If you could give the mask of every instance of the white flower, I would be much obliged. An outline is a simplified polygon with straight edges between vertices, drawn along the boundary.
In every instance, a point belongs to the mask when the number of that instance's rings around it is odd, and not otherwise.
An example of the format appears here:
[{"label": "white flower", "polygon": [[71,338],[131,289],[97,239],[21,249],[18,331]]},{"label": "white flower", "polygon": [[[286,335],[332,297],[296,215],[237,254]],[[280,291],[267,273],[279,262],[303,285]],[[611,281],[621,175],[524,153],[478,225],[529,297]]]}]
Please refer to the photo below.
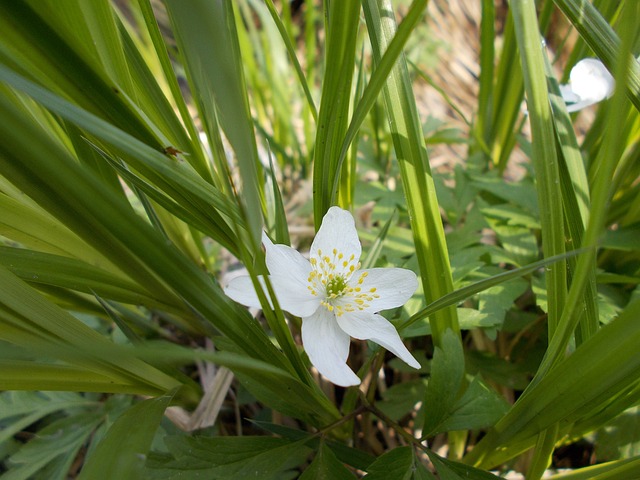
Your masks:
[{"label": "white flower", "polygon": [[[371,340],[388,349],[413,368],[421,368],[419,364],[403,344],[394,326],[376,312],[401,306],[412,296],[418,285],[416,276],[412,271],[399,268],[377,268],[360,270],[361,247],[353,218],[349,212],[332,206],[322,220],[322,224],[312,244],[309,261],[292,248],[285,245],[273,244],[264,233],[263,238],[270,281],[282,309],[302,318],[302,341],[309,358],[318,371],[333,383],[343,386],[358,385],[361,379],[346,365],[351,337],[362,340]],[[224,290],[227,295],[244,306],[261,307],[249,276],[244,276],[232,280]]]},{"label": "white flower", "polygon": [[560,85],[560,90],[567,107],[568,112],[575,112],[601,101],[612,96],[615,88],[615,80],[600,60],[592,58],[587,58],[578,62],[571,70],[569,84],[565,85]]}]

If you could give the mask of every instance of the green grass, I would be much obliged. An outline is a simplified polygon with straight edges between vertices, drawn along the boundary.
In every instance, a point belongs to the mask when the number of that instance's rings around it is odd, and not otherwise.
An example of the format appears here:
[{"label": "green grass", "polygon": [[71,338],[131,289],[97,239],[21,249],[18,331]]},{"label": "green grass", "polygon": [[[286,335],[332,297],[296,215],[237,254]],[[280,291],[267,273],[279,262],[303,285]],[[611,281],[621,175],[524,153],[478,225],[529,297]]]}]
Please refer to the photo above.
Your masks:
[{"label": "green grass", "polygon": [[[432,38],[428,1],[304,1],[298,8],[286,2],[253,0],[129,2],[67,0],[63,9],[53,0],[0,2],[0,327],[0,471],[3,479],[96,478],[104,472],[119,478],[334,478],[491,478],[513,469],[539,479],[569,445],[592,452],[590,465],[570,464],[571,472],[551,478],[632,478],[640,475],[638,436],[628,429],[638,423],[640,279],[640,122],[639,9],[636,1],[513,0],[507,12],[484,0],[478,8],[478,58],[458,58],[457,46]],[[345,390],[322,379],[310,364],[300,340],[301,319],[282,311],[263,275],[268,273],[260,240],[262,233],[306,253],[326,211],[335,204],[354,212],[366,267],[400,267],[414,270],[421,283],[405,306],[385,312],[423,368],[411,370],[374,343],[352,341],[349,362],[363,383]],[[581,113],[568,115],[559,90],[574,63],[589,55],[600,59],[617,80],[613,97]],[[243,268],[252,277],[264,310],[249,311],[224,295],[225,282]],[[455,83],[439,83],[434,69],[447,69],[457,60],[479,69],[473,96],[461,101]],[[419,101],[426,94],[455,113],[439,119]],[[450,8],[443,17],[470,29]],[[404,55],[407,48],[420,50],[414,63]],[[431,158],[451,159],[433,169]],[[183,426],[205,425],[195,433]]]}]

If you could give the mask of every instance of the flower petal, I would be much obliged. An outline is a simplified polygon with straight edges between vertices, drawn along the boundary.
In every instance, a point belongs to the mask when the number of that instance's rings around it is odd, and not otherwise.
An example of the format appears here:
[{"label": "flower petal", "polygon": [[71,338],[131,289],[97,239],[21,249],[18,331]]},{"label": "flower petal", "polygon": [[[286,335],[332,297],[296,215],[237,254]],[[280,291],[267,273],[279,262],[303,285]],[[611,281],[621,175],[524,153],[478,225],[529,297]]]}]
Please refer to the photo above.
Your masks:
[{"label": "flower petal", "polygon": [[312,265],[297,250],[285,245],[272,243],[264,232],[262,239],[266,252],[266,264],[271,275],[269,277],[279,303],[282,309],[294,315],[304,317],[313,314],[320,305],[320,298],[311,294],[308,280]]},{"label": "flower petal", "polygon": [[382,316],[368,312],[354,312],[345,314],[336,318],[338,324],[343,331],[352,337],[363,340],[370,340],[382,346],[393,353],[407,364],[414,368],[419,369],[420,365],[411,354],[402,342],[394,326]]},{"label": "flower petal", "polygon": [[349,350],[350,338],[338,325],[335,320],[335,315],[320,307],[313,315],[302,319],[302,337],[303,345],[311,362],[321,374],[333,383],[345,387],[359,384],[360,380],[346,363]]},{"label": "flower petal", "polygon": [[[334,206],[329,209],[323,218],[321,226],[316,235],[311,246],[310,257],[320,260],[328,255],[335,266],[333,273],[350,275],[349,267],[352,265],[356,268],[360,258],[361,252],[361,246],[355,226],[355,222],[353,217],[350,212]],[[320,256],[319,251],[323,253]],[[339,259],[338,255],[342,255]]]},{"label": "flower petal", "polygon": [[[269,276],[269,278],[281,308],[286,311],[294,315],[302,317],[311,315],[317,310],[320,305],[321,299],[310,294],[306,287],[302,290],[297,282],[292,282],[289,277]],[[252,282],[249,276],[240,276],[230,281],[224,289],[225,294],[237,302],[248,307],[262,308]],[[269,301],[271,308],[273,308],[273,303],[268,294],[263,276],[259,276],[258,279]]]},{"label": "flower petal", "polygon": [[580,101],[580,97],[572,90],[570,85],[566,84],[560,84],[559,87],[560,92],[563,99],[566,104],[571,104],[576,103]]},{"label": "flower petal", "polygon": [[598,100],[588,99],[584,100],[581,100],[577,102],[570,104],[567,105],[567,112],[569,113],[573,113],[581,110],[597,103],[598,103]]},{"label": "flower petal", "polygon": [[288,246],[271,242],[267,235],[263,231],[262,240],[266,253],[266,264],[270,274],[294,277],[304,284],[306,289],[308,275],[311,270],[311,265],[308,260],[301,255],[298,251]]},{"label": "flower petal", "polygon": [[[246,275],[232,279],[224,289],[225,294],[238,303],[239,303],[248,307],[261,308],[261,305],[251,280],[250,276]],[[264,285],[264,278],[259,277],[260,282]]]},{"label": "flower petal", "polygon": [[306,277],[304,283],[301,283],[298,277],[278,275],[270,275],[269,278],[281,308],[293,315],[301,317],[307,317],[311,315],[320,307],[321,301],[321,297],[312,295],[307,286]]},{"label": "flower petal", "polygon": [[[378,312],[384,310],[401,306],[409,300],[418,286],[418,281],[414,272],[408,269],[396,268],[374,268],[356,272],[350,280],[349,285],[354,288],[359,287],[361,292],[373,295],[378,295],[372,300],[367,302],[368,306],[367,311],[372,312]],[[358,283],[362,278],[362,283]]]},{"label": "flower petal", "polygon": [[573,92],[580,97],[582,102],[589,102],[595,103],[610,97],[613,93],[615,86],[615,80],[600,60],[593,58],[586,58],[579,61],[572,69],[570,73],[570,85]]}]

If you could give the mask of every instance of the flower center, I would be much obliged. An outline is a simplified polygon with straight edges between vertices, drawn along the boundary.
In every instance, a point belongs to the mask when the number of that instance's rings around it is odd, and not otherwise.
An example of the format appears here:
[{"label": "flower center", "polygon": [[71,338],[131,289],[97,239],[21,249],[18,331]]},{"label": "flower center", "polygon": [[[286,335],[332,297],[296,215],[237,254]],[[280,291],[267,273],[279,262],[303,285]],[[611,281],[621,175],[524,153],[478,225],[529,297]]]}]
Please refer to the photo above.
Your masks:
[{"label": "flower center", "polygon": [[347,260],[344,254],[333,249],[332,256],[324,255],[322,251],[318,250],[315,255],[312,254],[310,261],[312,268],[308,278],[308,289],[312,295],[322,297],[321,305],[338,316],[348,313],[365,310],[370,307],[369,303],[378,298],[375,287],[370,288],[363,291],[362,286],[368,274],[367,272],[361,272],[356,283],[352,285],[348,283],[361,264],[355,262],[355,256],[351,255]]},{"label": "flower center", "polygon": [[342,275],[338,275],[330,278],[326,285],[325,289],[327,298],[337,298],[343,296],[347,287],[347,283],[345,279]]}]

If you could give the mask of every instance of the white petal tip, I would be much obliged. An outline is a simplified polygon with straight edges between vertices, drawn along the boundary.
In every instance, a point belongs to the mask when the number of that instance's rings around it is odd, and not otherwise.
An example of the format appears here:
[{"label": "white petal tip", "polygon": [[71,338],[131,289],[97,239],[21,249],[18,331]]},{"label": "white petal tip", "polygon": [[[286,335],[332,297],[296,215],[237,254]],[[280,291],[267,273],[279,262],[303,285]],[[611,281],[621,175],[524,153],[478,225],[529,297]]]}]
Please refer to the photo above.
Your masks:
[{"label": "white petal tip", "polygon": [[401,359],[408,365],[415,369],[420,369],[422,368],[420,363],[412,357],[410,359],[408,358],[404,359],[406,358]]},{"label": "white petal tip", "polygon": [[265,247],[266,248],[270,247],[274,245],[273,243],[265,231],[262,231],[261,238],[262,243]]},{"label": "white petal tip", "polygon": [[348,374],[344,369],[339,376],[327,376],[323,374],[324,377],[332,383],[338,386],[345,387],[358,386],[361,382],[360,378],[353,372],[349,370]]},{"label": "white petal tip", "polygon": [[340,386],[346,388],[359,385],[361,382],[358,378],[358,381],[346,382],[343,383],[331,382],[338,386]]},{"label": "white petal tip", "polygon": [[250,277],[248,276],[239,276],[229,281],[227,285],[223,289],[224,293],[230,298],[236,302],[248,307],[261,308],[260,302]]}]

